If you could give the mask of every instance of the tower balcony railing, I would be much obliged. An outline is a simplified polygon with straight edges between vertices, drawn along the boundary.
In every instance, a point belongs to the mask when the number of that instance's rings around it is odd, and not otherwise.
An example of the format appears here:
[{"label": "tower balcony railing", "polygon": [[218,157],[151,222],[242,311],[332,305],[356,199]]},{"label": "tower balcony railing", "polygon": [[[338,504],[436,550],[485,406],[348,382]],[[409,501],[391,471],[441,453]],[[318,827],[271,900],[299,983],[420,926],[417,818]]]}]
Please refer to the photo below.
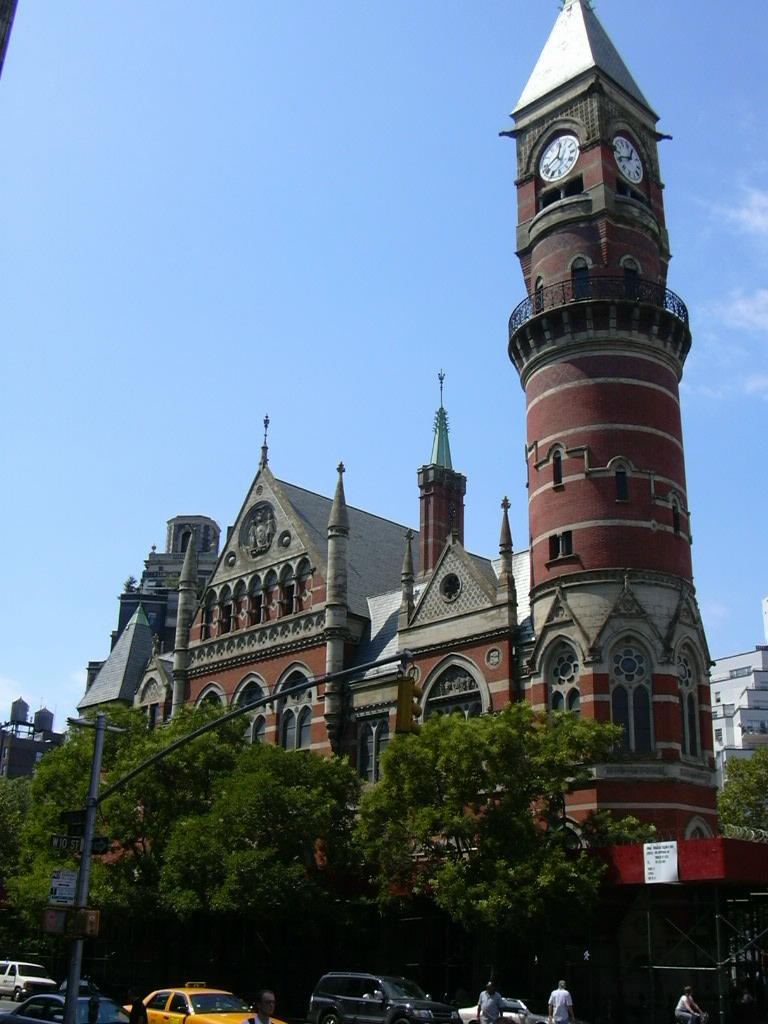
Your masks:
[{"label": "tower balcony railing", "polygon": [[541,288],[518,304],[511,315],[509,323],[510,338],[525,323],[540,314],[575,303],[599,300],[619,301],[650,305],[666,310],[684,324],[688,326],[688,313],[686,305],[678,295],[658,283],[634,277],[614,276],[590,276],[589,278],[577,277]]}]

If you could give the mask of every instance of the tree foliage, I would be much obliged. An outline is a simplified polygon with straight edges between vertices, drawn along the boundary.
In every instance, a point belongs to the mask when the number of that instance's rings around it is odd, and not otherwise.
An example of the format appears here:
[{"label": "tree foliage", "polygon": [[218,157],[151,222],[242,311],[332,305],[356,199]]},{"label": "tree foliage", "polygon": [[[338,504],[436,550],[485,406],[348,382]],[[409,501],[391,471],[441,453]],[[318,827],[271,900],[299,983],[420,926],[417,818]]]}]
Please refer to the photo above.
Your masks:
[{"label": "tree foliage", "polygon": [[768,748],[757,748],[750,759],[731,759],[727,761],[725,769],[725,781],[718,797],[718,812],[721,824],[768,830]]},{"label": "tree foliage", "polygon": [[[461,716],[434,716],[426,722],[419,736],[396,737],[383,757],[383,780],[363,796],[357,834],[368,863],[375,866],[374,880],[383,901],[425,893],[457,921],[469,927],[514,928],[539,920],[560,906],[570,914],[593,905],[602,873],[601,863],[582,848],[575,833],[563,824],[563,803],[566,790],[589,782],[589,765],[609,757],[618,737],[616,728],[568,714],[545,716],[520,703],[508,706],[497,715],[464,720]],[[635,821],[612,823],[604,815],[592,824],[592,837],[609,838],[616,831],[627,835],[648,832]]]},{"label": "tree foliage", "polygon": [[[228,910],[297,900],[296,892],[317,898],[331,874],[320,867],[351,863],[350,838],[358,781],[346,762],[244,743],[242,720],[236,719],[198,737],[148,768],[99,806],[97,832],[111,837],[111,854],[92,860],[91,903],[102,908],[138,916],[161,905],[181,915],[196,910]],[[30,787],[30,810],[21,829],[18,867],[8,886],[13,902],[34,922],[47,899],[52,869],[77,866],[77,858],[51,849],[49,834],[62,831],[60,811],[85,807],[93,753],[93,731],[73,731],[62,746],[42,760]],[[110,721],[126,731],[107,734],[104,750],[101,791],[180,737],[188,735],[220,711],[206,707],[182,711],[163,729],[149,732],[140,712],[110,709]]]},{"label": "tree foliage", "polygon": [[30,783],[28,778],[8,779],[3,777],[0,781],[0,886],[4,885],[5,881],[16,869],[20,851],[20,839],[22,824],[28,809],[30,800],[29,793]]}]

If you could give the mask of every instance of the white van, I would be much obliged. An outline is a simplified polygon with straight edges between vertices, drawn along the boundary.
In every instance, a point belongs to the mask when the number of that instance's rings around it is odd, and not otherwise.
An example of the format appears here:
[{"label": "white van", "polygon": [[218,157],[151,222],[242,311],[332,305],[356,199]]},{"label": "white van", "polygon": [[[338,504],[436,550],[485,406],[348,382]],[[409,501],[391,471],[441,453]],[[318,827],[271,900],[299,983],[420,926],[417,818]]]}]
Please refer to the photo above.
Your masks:
[{"label": "white van", "polygon": [[54,992],[57,987],[56,982],[48,976],[47,969],[40,965],[25,962],[9,960],[0,960],[0,997],[21,1001],[31,995],[42,992]]}]

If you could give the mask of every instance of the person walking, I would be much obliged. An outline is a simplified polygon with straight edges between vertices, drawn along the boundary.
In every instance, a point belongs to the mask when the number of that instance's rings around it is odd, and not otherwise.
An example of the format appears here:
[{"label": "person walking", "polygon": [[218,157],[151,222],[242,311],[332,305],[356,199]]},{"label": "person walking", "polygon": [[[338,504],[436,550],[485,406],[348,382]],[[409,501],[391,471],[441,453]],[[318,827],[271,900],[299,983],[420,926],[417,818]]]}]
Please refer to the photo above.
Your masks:
[{"label": "person walking", "polygon": [[481,992],[479,996],[477,1010],[477,1017],[481,1024],[496,1024],[503,1019],[502,998],[500,994],[496,989],[494,981],[490,980]]},{"label": "person walking", "polygon": [[550,1022],[554,1021],[557,1024],[561,1024],[569,1020],[574,1021],[573,1003],[571,995],[567,989],[565,980],[559,980],[557,988],[551,992],[548,1002],[548,1013]]},{"label": "person walking", "polygon": [[275,994],[271,989],[264,989],[259,991],[255,1005],[256,1015],[252,1017],[245,1018],[242,1024],[284,1024],[284,1022],[273,1016],[276,1003]]},{"label": "person walking", "polygon": [[695,1002],[693,996],[693,990],[691,986],[686,986],[675,1008],[675,1019],[682,1024],[700,1024],[704,1015],[702,1010]]}]

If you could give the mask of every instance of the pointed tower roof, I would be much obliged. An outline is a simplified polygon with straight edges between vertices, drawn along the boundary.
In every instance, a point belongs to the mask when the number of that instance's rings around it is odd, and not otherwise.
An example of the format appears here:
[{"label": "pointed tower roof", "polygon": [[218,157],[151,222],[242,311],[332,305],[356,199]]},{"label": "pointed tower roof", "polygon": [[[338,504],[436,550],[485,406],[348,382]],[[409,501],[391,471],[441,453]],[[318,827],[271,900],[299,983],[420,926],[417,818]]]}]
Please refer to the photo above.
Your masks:
[{"label": "pointed tower roof", "polygon": [[180,584],[185,583],[197,584],[197,559],[194,538],[190,538],[186,551],[179,580]]},{"label": "pointed tower roof", "polygon": [[598,19],[589,0],[564,0],[563,6],[531,75],[513,111],[513,115],[571,80],[592,69],[602,72],[648,110],[653,111]]},{"label": "pointed tower roof", "polygon": [[345,468],[341,461],[337,468],[338,478],[328,523],[328,529],[332,530],[347,532],[349,531],[349,520],[343,484],[343,475]]},{"label": "pointed tower roof", "polygon": [[443,405],[443,384],[445,375],[441,369],[438,375],[440,386],[440,406],[435,416],[434,434],[430,465],[438,465],[451,470],[452,466],[448,433],[448,424],[447,415]]},{"label": "pointed tower roof", "polygon": [[144,669],[152,653],[152,631],[142,606],[139,605],[124,629],[107,659],[102,665],[91,685],[78,705],[78,710],[114,701],[132,702]]}]

